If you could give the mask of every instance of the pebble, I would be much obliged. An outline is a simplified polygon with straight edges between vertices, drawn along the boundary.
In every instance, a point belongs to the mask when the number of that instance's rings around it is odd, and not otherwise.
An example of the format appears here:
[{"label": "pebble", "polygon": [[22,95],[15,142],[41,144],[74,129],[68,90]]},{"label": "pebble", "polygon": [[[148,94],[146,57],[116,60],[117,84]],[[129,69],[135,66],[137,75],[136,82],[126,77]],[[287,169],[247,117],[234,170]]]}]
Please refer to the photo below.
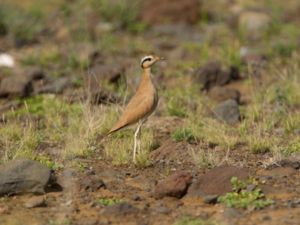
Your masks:
[{"label": "pebble", "polygon": [[43,207],[47,206],[46,205],[46,202],[44,196],[35,196],[31,198],[25,202],[24,206],[27,208]]}]

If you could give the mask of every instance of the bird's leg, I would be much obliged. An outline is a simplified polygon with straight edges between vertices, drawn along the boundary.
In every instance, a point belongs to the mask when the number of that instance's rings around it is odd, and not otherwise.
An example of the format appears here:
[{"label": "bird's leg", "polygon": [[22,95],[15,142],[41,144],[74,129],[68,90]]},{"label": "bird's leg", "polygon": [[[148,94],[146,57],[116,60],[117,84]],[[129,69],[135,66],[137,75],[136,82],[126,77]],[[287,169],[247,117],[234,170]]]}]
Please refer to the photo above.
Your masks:
[{"label": "bird's leg", "polygon": [[140,154],[141,148],[141,140],[142,126],[143,123],[141,121],[139,124],[140,128],[137,136],[137,150],[138,152],[136,153]]},{"label": "bird's leg", "polygon": [[139,137],[138,138],[140,131],[140,129],[142,124],[143,123],[139,122],[137,128],[135,132],[134,139],[134,143],[133,158],[133,162],[136,163],[136,156],[137,144],[137,140]]}]

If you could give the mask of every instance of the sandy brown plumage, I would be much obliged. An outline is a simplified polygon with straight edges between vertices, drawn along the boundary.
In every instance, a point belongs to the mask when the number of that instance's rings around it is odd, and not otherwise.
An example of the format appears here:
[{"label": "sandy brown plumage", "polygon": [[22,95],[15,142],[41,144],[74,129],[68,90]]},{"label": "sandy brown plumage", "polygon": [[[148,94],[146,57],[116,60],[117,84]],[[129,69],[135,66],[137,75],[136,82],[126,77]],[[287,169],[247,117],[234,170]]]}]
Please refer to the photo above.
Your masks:
[{"label": "sandy brown plumage", "polygon": [[136,123],[138,124],[134,135],[133,162],[136,163],[136,158],[137,148],[140,148],[140,140],[141,128],[148,116],[152,114],[156,107],[158,102],[158,97],[156,89],[152,81],[151,70],[151,66],[155,64],[158,61],[163,59],[157,56],[149,55],[151,56],[146,56],[142,58],[141,62],[141,66],[143,70],[143,73],[140,84],[135,95],[133,97],[129,102],[125,109],[123,113],[116,124],[111,129],[108,134],[113,133],[123,128]]},{"label": "sandy brown plumage", "polygon": [[144,70],[140,85],[139,86],[136,93],[129,102],[121,116],[118,121],[109,132],[109,134],[119,130],[123,128],[136,123],[141,120],[145,120],[155,109],[157,105],[158,99],[157,92],[155,87],[152,81],[151,74],[150,70]]}]

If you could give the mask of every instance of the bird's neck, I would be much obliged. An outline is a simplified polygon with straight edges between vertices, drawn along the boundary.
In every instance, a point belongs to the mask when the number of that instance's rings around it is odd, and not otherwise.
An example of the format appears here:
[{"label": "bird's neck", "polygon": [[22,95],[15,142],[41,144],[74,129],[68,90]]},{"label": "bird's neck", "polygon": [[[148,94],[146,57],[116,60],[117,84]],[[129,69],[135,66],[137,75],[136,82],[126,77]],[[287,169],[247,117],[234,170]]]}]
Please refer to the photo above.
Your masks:
[{"label": "bird's neck", "polygon": [[143,69],[143,79],[151,79],[152,75],[151,74],[151,68],[150,67],[148,68]]}]

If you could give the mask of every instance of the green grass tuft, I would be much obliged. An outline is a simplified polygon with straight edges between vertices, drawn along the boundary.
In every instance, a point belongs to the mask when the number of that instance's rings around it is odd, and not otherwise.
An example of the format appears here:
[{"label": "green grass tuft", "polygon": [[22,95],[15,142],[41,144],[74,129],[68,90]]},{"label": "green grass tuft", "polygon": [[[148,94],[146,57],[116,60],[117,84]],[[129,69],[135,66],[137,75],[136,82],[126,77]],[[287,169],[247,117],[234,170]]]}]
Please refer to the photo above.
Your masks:
[{"label": "green grass tuft", "polygon": [[251,209],[261,209],[266,207],[274,203],[274,201],[269,199],[266,199],[265,196],[260,189],[256,187],[254,190],[250,191],[247,190],[247,186],[249,183],[244,182],[240,180],[236,177],[232,177],[231,180],[232,188],[232,192],[230,192],[218,198],[218,201],[225,204],[227,207]]}]

